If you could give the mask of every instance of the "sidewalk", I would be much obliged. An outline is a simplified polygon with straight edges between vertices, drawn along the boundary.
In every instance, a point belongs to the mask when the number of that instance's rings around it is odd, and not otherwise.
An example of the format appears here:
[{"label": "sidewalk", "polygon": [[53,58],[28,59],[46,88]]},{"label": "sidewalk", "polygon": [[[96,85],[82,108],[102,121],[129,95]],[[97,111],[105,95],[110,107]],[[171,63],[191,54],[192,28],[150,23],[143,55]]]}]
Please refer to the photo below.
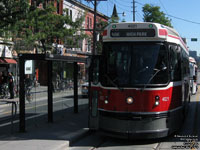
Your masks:
[{"label": "sidewalk", "polygon": [[[9,125],[0,127],[0,150],[30,150],[64,150],[68,149],[69,145],[83,136],[85,136],[89,133],[88,126],[88,105],[79,105],[79,113],[75,114],[73,111],[73,106],[59,111],[53,112],[54,123],[47,123],[47,115],[43,115],[36,118],[36,117],[26,120],[26,133],[19,133],[19,122],[13,124],[13,126]],[[73,91],[64,91],[62,92],[57,92],[53,94],[53,97],[56,98],[64,96],[69,96],[73,95]],[[44,89],[41,88],[36,91],[40,93],[37,98],[37,101],[41,101],[41,100],[46,98],[47,93],[45,92],[43,93]],[[4,107],[10,104],[3,104],[3,102],[0,106],[0,110]],[[11,100],[18,102],[20,98],[16,98]],[[0,102],[5,100],[10,101],[9,99],[0,99]],[[10,133],[12,127],[14,132]]]},{"label": "sidewalk", "polygon": [[52,123],[47,123],[44,119],[41,123],[36,122],[41,125],[38,126],[40,127],[35,127],[27,129],[27,132],[23,133],[19,133],[0,135],[0,149],[3,150],[27,150],[25,149],[32,150],[64,150],[68,149],[70,143],[75,141],[81,137],[87,135],[89,130],[88,131],[87,125],[88,127],[88,112],[87,107],[81,108],[78,114],[74,114],[73,109],[71,108],[64,112],[60,111],[53,115],[56,117],[61,115],[61,113],[65,113],[64,118],[60,119],[54,119],[56,120]]}]

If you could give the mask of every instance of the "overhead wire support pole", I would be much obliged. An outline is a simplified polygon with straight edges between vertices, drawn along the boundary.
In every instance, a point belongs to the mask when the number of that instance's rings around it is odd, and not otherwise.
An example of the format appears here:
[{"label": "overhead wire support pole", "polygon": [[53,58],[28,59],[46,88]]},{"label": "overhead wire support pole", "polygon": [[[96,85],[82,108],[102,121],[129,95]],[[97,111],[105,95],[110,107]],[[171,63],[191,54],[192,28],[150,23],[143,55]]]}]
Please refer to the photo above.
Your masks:
[{"label": "overhead wire support pole", "polygon": [[96,19],[97,11],[96,13],[97,5],[97,0],[94,0],[94,18],[93,22],[94,20],[93,27],[93,48],[92,55],[96,55],[97,54],[96,49]]},{"label": "overhead wire support pole", "polygon": [[135,8],[135,0],[133,0],[133,22],[135,22],[135,11],[136,13]]},{"label": "overhead wire support pole", "polygon": [[97,41],[96,37],[97,39],[96,34],[96,30],[97,32],[96,27],[96,23],[97,9],[97,1],[108,1],[106,0],[85,0],[88,1],[92,1],[90,2],[94,1],[93,6],[94,4],[94,13],[93,28],[93,44],[92,55],[97,55],[96,46],[96,42]]}]

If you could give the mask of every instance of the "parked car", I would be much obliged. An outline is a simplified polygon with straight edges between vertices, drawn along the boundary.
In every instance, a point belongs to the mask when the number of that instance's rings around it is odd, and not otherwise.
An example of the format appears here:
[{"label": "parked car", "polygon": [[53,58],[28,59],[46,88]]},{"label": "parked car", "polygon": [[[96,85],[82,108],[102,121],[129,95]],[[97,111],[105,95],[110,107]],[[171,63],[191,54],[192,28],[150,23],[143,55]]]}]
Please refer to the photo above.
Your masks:
[{"label": "parked car", "polygon": [[89,84],[90,83],[86,82],[82,84],[81,87],[81,91],[82,97],[88,97],[88,92]]}]

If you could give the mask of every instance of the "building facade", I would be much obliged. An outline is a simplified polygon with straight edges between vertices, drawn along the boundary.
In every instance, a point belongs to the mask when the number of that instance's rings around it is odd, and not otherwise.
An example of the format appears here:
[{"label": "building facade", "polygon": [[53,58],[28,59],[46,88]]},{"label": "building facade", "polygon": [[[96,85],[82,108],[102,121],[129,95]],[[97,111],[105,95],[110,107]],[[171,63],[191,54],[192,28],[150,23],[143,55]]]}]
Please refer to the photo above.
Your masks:
[{"label": "building facade", "polygon": [[[84,53],[91,53],[93,43],[92,45],[92,41],[93,36],[92,32],[94,23],[94,10],[81,3],[74,0],[64,0],[63,3],[63,10],[66,9],[68,13],[67,13],[72,19],[74,21],[79,17],[82,15],[85,15],[85,18],[83,22],[84,33],[89,37],[87,38],[86,38],[81,41],[79,41],[79,48],[75,48],[71,50],[76,51]],[[97,12],[97,17],[96,21],[98,22],[102,21],[107,22],[109,18],[105,15],[101,13]]]},{"label": "building facade", "polygon": [[[94,19],[93,21],[94,15],[94,10],[79,2],[74,0],[60,0],[59,2],[56,0],[47,0],[47,2],[53,1],[57,11],[57,14],[69,16],[71,20],[75,22],[76,20],[82,16],[84,16],[84,19],[82,25],[82,31],[77,31],[76,34],[74,34],[72,38],[75,39],[75,40],[72,41],[76,44],[76,46],[67,44],[67,41],[59,41],[59,45],[56,45],[58,50],[59,54],[63,55],[81,57],[87,57],[88,54],[91,54],[92,48],[93,42],[92,44],[93,32],[92,34]],[[46,74],[43,71],[46,67],[45,68],[46,64],[42,65],[41,63],[35,63],[38,64],[35,68],[36,68],[40,71],[38,71],[39,76],[38,78],[41,85],[45,85],[47,83],[43,82],[45,81]],[[87,70],[84,64],[79,63],[79,79],[86,79],[87,81]],[[107,22],[109,18],[103,14],[98,12],[97,13],[96,21],[98,22],[103,21]],[[37,2],[36,0],[30,0],[30,4],[38,7],[39,8],[43,8],[45,4],[45,3],[42,4]],[[76,41],[76,37],[80,35],[80,32],[82,32],[87,35],[87,37],[81,40]],[[64,71],[60,71],[60,76],[62,77],[66,75],[64,75]],[[66,28],[70,28],[70,26],[66,25]]]}]

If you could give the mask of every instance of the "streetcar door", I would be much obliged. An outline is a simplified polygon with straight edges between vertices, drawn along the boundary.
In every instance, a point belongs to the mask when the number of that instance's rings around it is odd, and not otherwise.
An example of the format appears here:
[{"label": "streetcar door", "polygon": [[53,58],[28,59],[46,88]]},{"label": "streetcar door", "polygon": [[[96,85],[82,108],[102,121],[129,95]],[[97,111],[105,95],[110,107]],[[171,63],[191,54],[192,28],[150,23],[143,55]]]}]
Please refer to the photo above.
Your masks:
[{"label": "streetcar door", "polygon": [[92,56],[92,59],[89,71],[89,128],[93,130],[97,130],[98,128],[99,121],[98,104],[98,100],[99,94],[98,90],[99,90],[98,86],[99,82],[99,76],[100,60],[100,56]]}]

